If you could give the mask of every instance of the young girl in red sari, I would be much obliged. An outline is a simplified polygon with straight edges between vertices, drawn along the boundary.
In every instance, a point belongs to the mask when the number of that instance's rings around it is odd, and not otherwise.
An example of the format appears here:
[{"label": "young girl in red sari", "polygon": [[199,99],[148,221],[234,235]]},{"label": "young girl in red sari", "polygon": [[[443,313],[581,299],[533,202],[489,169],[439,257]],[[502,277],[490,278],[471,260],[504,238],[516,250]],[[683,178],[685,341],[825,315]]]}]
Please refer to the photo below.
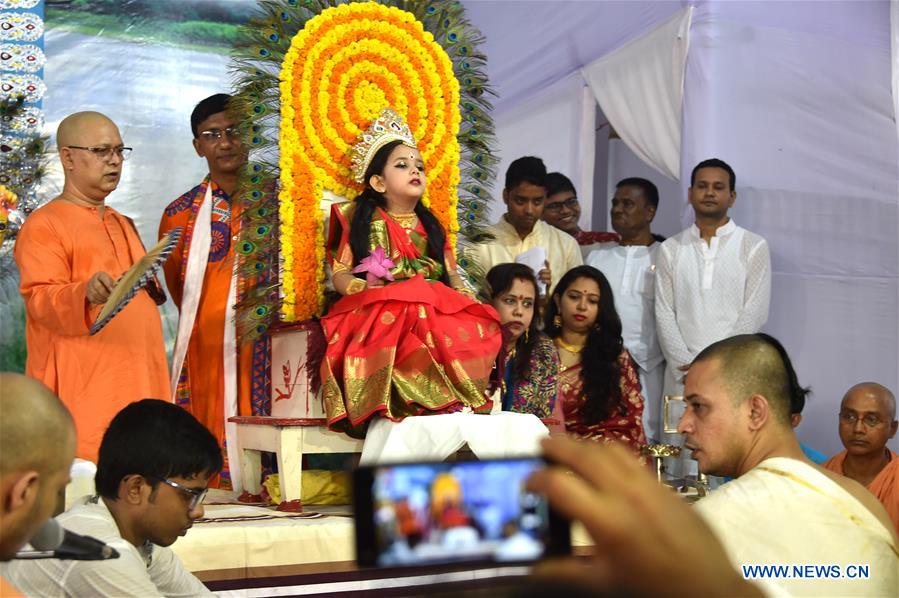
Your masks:
[{"label": "young girl in red sari", "polygon": [[567,432],[583,438],[605,441],[616,440],[623,442],[638,454],[641,446],[647,444],[642,422],[643,404],[639,379],[633,360],[623,345],[620,320],[615,309],[612,291],[606,278],[600,271],[590,266],[579,266],[568,271],[554,289],[545,314],[545,328],[559,350],[560,362],[560,394]]},{"label": "young girl in red sari", "polygon": [[323,394],[329,427],[361,437],[371,417],[378,415],[397,421],[407,416],[459,411],[465,407],[484,412],[491,409],[484,392],[501,342],[498,318],[494,308],[473,301],[458,274],[445,232],[434,215],[421,202],[427,183],[424,163],[407,124],[394,111],[384,110],[355,147],[354,174],[366,187],[356,200],[332,207],[328,244],[333,286],[343,296],[321,321],[328,344],[322,367]]}]

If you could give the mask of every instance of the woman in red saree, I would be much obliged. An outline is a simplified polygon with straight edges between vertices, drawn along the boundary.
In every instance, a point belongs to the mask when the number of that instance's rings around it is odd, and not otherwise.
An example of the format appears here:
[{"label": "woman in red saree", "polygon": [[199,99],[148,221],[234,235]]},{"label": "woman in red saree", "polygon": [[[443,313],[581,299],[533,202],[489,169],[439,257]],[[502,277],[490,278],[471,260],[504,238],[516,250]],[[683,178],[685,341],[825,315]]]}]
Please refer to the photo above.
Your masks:
[{"label": "woman in red saree", "polygon": [[358,436],[364,435],[369,419],[377,415],[397,421],[407,416],[457,411],[467,407],[475,411],[489,411],[491,406],[484,394],[501,342],[498,316],[493,308],[470,299],[460,278],[445,233],[434,215],[420,201],[426,186],[424,164],[407,125],[394,113],[385,111],[366,133],[365,147],[355,150],[359,158],[357,180],[365,183],[365,189],[356,200],[332,207],[328,244],[328,255],[334,287],[343,296],[321,320],[328,343],[322,366],[323,395],[329,427]]},{"label": "woman in red saree", "polygon": [[612,440],[623,442],[638,454],[642,446],[647,444],[642,421],[644,403],[638,376],[633,360],[623,345],[620,320],[615,310],[613,296],[609,283],[600,271],[590,266],[579,266],[566,273],[554,289],[545,314],[545,329],[558,348],[560,359],[560,397],[567,432],[583,438],[608,442]]}]

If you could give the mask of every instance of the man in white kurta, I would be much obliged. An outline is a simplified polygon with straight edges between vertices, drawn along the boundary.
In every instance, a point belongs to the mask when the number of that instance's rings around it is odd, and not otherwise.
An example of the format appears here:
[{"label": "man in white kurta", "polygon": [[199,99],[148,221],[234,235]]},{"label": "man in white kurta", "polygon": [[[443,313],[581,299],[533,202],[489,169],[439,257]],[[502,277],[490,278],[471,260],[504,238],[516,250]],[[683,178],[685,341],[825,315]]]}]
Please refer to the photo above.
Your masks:
[{"label": "man in white kurta", "polygon": [[[685,394],[687,408],[677,427],[703,474],[736,477],[696,503],[696,509],[717,534],[734,566],[773,595],[847,596],[856,595],[880,596],[895,595],[899,584],[899,546],[887,513],[877,499],[856,482],[813,464],[804,454],[791,426],[791,398],[805,394],[782,344],[766,334],[732,336],[705,349],[692,362],[686,375]],[[779,569],[764,572],[752,567],[772,564]],[[851,567],[867,566],[867,574]]]},{"label": "man in white kurta", "polygon": [[587,256],[586,264],[599,269],[608,280],[613,291],[615,307],[621,320],[623,344],[637,364],[645,403],[643,421],[647,439],[661,442],[662,436],[661,407],[665,362],[657,337],[654,308],[655,262],[660,243],[656,242],[651,231],[651,223],[658,207],[658,190],[652,182],[641,178],[629,178],[618,182],[610,211],[612,225],[621,241],[602,243]]},{"label": "man in white kurta", "polygon": [[714,342],[733,335],[759,331],[767,320],[771,288],[771,264],[767,242],[760,236],[738,226],[727,214],[736,199],[735,176],[730,166],[720,160],[713,159],[702,162],[694,168],[688,197],[695,214],[695,224],[661,244],[656,264],[655,299],[656,323],[660,344],[667,363],[665,379],[665,394],[679,395],[682,391],[679,370],[704,348]]},{"label": "man in white kurta", "polygon": [[486,273],[495,265],[515,262],[524,253],[538,248],[545,252],[546,259],[541,268],[535,268],[535,273],[542,284],[541,295],[551,293],[553,285],[571,268],[582,265],[583,261],[577,241],[570,235],[541,220],[546,195],[545,186],[546,169],[540,158],[524,157],[511,162],[506,174],[506,185],[503,191],[503,200],[507,207],[506,213],[488,230],[494,236],[493,240],[475,246],[478,265]]},{"label": "man in white kurta", "polygon": [[155,545],[149,542],[136,546],[124,539],[115,520],[104,502],[96,497],[82,497],[70,510],[58,516],[57,520],[65,528],[98,539],[116,550],[120,556],[114,560],[70,560],[48,559],[28,561],[16,561],[8,566],[7,574],[24,594],[34,596],[212,596],[209,590],[185,568],[171,548]]}]

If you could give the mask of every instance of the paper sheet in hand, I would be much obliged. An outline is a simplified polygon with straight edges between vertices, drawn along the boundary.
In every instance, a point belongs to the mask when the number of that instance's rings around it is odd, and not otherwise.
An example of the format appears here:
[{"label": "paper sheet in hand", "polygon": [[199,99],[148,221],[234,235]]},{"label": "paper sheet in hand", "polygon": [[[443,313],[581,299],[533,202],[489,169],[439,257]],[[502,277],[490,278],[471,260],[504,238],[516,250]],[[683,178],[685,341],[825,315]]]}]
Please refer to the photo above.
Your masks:
[{"label": "paper sheet in hand", "polygon": [[[515,260],[518,263],[530,266],[536,277],[540,271],[546,268],[547,254],[545,248],[539,246],[530,249],[518,255]],[[546,294],[546,284],[538,280],[538,290],[540,295]]]},{"label": "paper sheet in hand", "polygon": [[144,256],[139,259],[116,283],[114,288],[90,329],[90,335],[94,335],[100,330],[131,301],[136,294],[152,279],[171,253],[180,238],[182,229],[179,227],[172,230],[164,237]]}]

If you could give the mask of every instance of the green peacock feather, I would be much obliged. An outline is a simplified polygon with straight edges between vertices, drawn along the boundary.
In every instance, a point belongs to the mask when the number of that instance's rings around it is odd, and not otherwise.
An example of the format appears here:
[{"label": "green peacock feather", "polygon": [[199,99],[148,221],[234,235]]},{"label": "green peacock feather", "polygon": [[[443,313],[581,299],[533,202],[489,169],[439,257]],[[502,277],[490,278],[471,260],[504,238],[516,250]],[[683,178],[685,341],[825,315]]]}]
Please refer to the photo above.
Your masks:
[{"label": "green peacock feather", "polygon": [[[242,31],[231,65],[237,91],[229,108],[240,125],[242,140],[251,149],[250,162],[241,177],[241,230],[237,248],[240,255],[242,280],[246,281],[238,307],[238,334],[244,339],[252,339],[265,332],[277,319],[279,311],[278,266],[278,207],[277,203],[280,111],[279,73],[292,39],[308,21],[326,9],[348,2],[312,0],[260,0],[256,15]],[[457,0],[382,2],[413,13],[448,54],[460,85],[461,124],[458,139],[460,144],[459,227],[459,266],[471,285],[476,286],[480,273],[468,250],[470,243],[485,238],[487,184],[496,177],[495,137],[489,97],[493,95],[486,73],[486,57],[479,49],[484,37],[466,18],[464,8]]]}]

